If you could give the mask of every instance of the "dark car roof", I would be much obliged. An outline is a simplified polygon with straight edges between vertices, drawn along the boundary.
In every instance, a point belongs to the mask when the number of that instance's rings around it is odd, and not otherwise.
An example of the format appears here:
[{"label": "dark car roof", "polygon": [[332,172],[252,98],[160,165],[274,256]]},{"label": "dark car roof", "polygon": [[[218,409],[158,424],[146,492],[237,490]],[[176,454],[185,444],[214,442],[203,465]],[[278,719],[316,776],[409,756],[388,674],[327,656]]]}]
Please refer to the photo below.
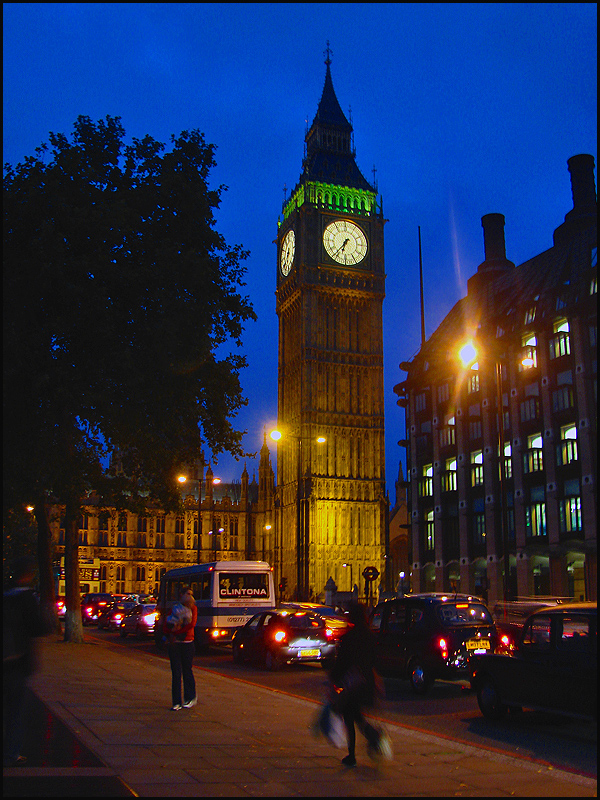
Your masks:
[{"label": "dark car roof", "polygon": [[593,602],[580,602],[576,603],[564,604],[540,608],[532,612],[531,616],[545,616],[549,614],[578,613],[597,614],[597,603]]}]

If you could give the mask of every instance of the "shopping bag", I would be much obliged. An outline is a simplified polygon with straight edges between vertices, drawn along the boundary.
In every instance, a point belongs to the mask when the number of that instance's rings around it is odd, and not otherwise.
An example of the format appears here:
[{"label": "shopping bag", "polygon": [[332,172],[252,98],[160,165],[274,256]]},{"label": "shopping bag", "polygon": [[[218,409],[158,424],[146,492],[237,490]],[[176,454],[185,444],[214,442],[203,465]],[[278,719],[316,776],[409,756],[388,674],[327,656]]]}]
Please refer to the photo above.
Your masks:
[{"label": "shopping bag", "polygon": [[381,762],[389,762],[393,760],[393,751],[391,739],[387,731],[382,727],[377,728],[379,734],[377,742],[368,748],[368,754],[374,761]]},{"label": "shopping bag", "polygon": [[319,711],[315,720],[312,726],[313,732],[317,735],[322,734],[328,740],[330,744],[338,749],[343,749],[347,747],[347,737],[345,725],[341,716],[334,711],[330,703],[327,701]]}]

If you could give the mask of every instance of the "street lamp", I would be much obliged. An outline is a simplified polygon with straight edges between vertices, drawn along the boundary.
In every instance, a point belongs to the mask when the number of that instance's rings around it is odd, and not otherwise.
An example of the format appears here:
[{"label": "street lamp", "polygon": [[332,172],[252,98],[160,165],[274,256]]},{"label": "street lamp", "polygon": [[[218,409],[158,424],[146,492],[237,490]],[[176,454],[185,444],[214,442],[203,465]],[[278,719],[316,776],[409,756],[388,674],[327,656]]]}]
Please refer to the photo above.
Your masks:
[{"label": "street lamp", "polygon": [[[299,600],[308,600],[308,516],[306,512],[306,504],[301,501],[306,501],[306,489],[302,476],[302,436],[274,430],[270,432],[270,437],[278,443],[281,439],[294,439],[298,442],[296,480],[297,485],[296,498],[296,527],[297,569],[297,591]],[[321,435],[314,440],[319,444],[325,443],[326,438]]]},{"label": "street lamp", "polygon": [[[508,513],[506,491],[504,449],[504,440],[505,436],[504,421],[502,374],[502,363],[500,358],[496,353],[494,356],[498,422],[499,483],[501,510],[501,534],[503,551],[504,573],[503,592],[505,604],[510,600],[510,563],[508,529]],[[459,355],[464,365],[475,369],[479,368],[476,362],[478,355],[477,349],[472,342],[468,342],[459,350]]]}]

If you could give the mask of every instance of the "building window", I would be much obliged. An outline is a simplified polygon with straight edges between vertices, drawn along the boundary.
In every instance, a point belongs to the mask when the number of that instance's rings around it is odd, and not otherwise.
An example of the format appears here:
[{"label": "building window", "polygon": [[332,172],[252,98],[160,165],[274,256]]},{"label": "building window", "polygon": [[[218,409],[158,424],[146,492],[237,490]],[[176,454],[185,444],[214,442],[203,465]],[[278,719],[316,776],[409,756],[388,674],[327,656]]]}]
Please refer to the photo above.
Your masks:
[{"label": "building window", "polygon": [[437,397],[438,403],[443,403],[449,399],[449,383],[445,383],[437,387]]},{"label": "building window", "polygon": [[137,528],[138,532],[143,533],[147,532],[147,517],[143,517],[139,516],[138,519]]},{"label": "building window", "polygon": [[434,522],[434,511],[428,511],[426,518],[426,550],[434,550],[435,545]]},{"label": "building window", "polygon": [[449,446],[454,446],[456,442],[455,425],[455,417],[451,416],[446,421],[444,427],[440,428],[439,434],[440,442],[440,447]]},{"label": "building window", "polygon": [[98,545],[101,546],[108,546],[109,543],[108,538],[108,531],[99,530],[98,537]]},{"label": "building window", "polygon": [[230,521],[230,549],[234,551],[238,551],[238,520],[236,519]]},{"label": "building window", "polygon": [[184,533],[184,521],[182,518],[178,518],[175,522],[175,532],[176,534],[180,533]]},{"label": "building window", "polygon": [[539,399],[536,397],[531,397],[520,403],[520,414],[521,422],[525,422],[537,419],[539,415]]},{"label": "building window", "polygon": [[164,533],[160,534],[157,534],[155,538],[155,548],[164,548],[165,546],[165,537]]},{"label": "building window", "polygon": [[180,534],[176,534],[174,538],[174,549],[183,550],[184,548],[184,535]]},{"label": "building window", "polygon": [[423,466],[422,473],[422,478],[419,485],[419,496],[422,497],[433,496],[433,468],[432,464],[427,464]]},{"label": "building window", "polygon": [[568,533],[582,530],[581,500],[579,496],[572,496],[564,499],[559,502],[560,533]]},{"label": "building window", "polygon": [[119,515],[117,531],[126,531],[127,529],[127,514],[125,513],[121,513]]},{"label": "building window", "polygon": [[[504,442],[504,476],[507,480],[512,477],[512,462],[511,458],[512,450],[510,442]],[[499,457],[499,444],[497,450]]]},{"label": "building window", "polygon": [[471,486],[482,485],[484,481],[483,472],[483,455],[482,450],[472,451],[470,455],[471,471]]},{"label": "building window", "polygon": [[415,396],[415,412],[423,411],[426,409],[427,401],[427,393],[422,393]]},{"label": "building window", "polygon": [[577,461],[578,457],[577,442],[577,429],[575,423],[561,427],[561,441],[557,448],[557,465],[562,466]]},{"label": "building window", "polygon": [[125,593],[125,566],[117,566],[116,571],[116,592],[120,594]]},{"label": "building window", "polygon": [[553,359],[570,354],[569,322],[566,318],[561,318],[554,323],[554,335],[549,342],[549,358]]},{"label": "building window", "polygon": [[535,305],[526,310],[524,317],[524,324],[529,325],[533,323],[535,319],[536,313],[536,307]]},{"label": "building window", "polygon": [[136,581],[139,582],[145,582],[145,567],[137,566],[136,571]]},{"label": "building window", "polygon": [[[521,371],[532,368],[537,366],[537,337],[532,333],[523,334],[521,341],[522,346],[521,357],[519,360],[519,371]],[[524,364],[521,362],[526,359],[531,363]]]},{"label": "building window", "polygon": [[106,512],[102,512],[99,517],[99,530],[104,531],[109,531],[109,521],[110,515]]},{"label": "building window", "polygon": [[473,540],[474,544],[484,544],[486,534],[485,529],[485,516],[484,512],[476,512],[473,516]]},{"label": "building window", "polygon": [[145,548],[147,546],[146,544],[147,540],[146,535],[145,533],[138,533],[137,540],[137,547]]},{"label": "building window", "polygon": [[472,441],[472,439],[477,439],[482,437],[482,424],[480,419],[475,421],[469,422],[469,437]]},{"label": "building window", "polygon": [[535,502],[525,507],[525,522],[527,530],[525,534],[529,537],[538,537],[546,535],[546,508],[544,502]]},{"label": "building window", "polygon": [[117,547],[127,547],[126,534],[127,533],[119,531],[117,534]]},{"label": "building window", "polygon": [[539,432],[528,437],[528,444],[527,451],[523,454],[524,470],[525,473],[535,472],[543,470],[543,439]]},{"label": "building window", "polygon": [[167,519],[163,516],[160,516],[156,518],[156,533],[165,533],[165,519]]},{"label": "building window", "polygon": [[442,491],[457,491],[457,458],[447,459],[445,466],[445,471],[442,477]]},{"label": "building window", "polygon": [[476,372],[469,376],[467,383],[467,390],[469,394],[471,393],[478,392],[480,388],[479,374]]},{"label": "building window", "polygon": [[573,392],[570,386],[565,385],[552,392],[552,408],[553,412],[557,412],[572,408],[573,406]]}]

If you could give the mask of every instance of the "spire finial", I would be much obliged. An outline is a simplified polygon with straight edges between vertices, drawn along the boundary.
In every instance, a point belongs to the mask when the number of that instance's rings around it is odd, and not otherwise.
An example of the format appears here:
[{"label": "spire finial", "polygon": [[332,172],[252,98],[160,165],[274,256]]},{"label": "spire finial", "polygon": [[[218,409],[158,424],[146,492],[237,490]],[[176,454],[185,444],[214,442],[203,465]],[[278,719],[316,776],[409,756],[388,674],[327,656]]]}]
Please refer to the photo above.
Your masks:
[{"label": "spire finial", "polygon": [[330,43],[328,39],[326,42],[326,49],[324,52],[325,57],[326,55],[326,59],[324,63],[328,66],[331,64],[331,60],[330,56],[333,54],[330,48]]}]

